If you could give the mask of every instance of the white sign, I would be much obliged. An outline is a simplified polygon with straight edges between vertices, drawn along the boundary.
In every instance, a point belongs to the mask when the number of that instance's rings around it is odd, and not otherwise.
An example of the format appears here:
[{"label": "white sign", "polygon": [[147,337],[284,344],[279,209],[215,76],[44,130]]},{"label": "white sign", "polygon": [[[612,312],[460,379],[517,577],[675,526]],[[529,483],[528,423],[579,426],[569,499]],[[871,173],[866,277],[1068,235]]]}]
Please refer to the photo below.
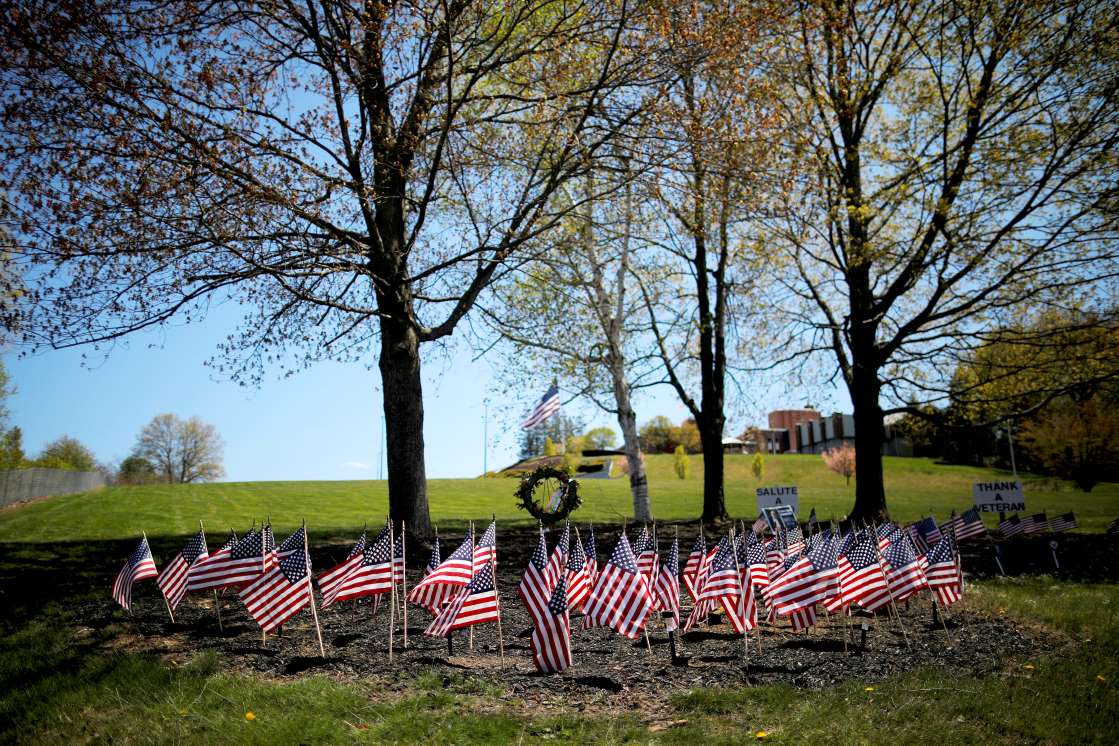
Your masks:
[{"label": "white sign", "polygon": [[797,486],[777,486],[775,487],[760,487],[756,489],[757,503],[760,511],[765,509],[783,505],[791,506],[795,513],[799,513],[799,500]]},{"label": "white sign", "polygon": [[973,496],[977,509],[981,512],[999,513],[1004,512],[1020,512],[1026,509],[1021,483],[1017,480],[1001,482],[979,482],[973,484]]}]

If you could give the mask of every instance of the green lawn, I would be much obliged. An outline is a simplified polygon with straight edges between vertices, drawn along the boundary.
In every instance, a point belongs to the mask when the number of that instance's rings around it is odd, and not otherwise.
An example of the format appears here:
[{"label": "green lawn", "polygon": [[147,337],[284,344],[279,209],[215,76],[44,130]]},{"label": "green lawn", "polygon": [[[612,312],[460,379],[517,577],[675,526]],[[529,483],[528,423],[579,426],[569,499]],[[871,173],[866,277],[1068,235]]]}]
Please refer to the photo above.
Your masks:
[{"label": "green lawn", "polygon": [[[312,533],[351,532],[366,521],[376,522],[387,512],[387,489],[384,481],[267,482],[109,488],[91,493],[56,498],[0,512],[0,542],[124,538],[146,531],[151,536],[183,535],[192,532],[200,519],[214,537],[233,527],[240,530],[255,520],[270,517],[279,532],[293,528],[305,518]],[[818,456],[790,455],[766,458],[766,472],[760,482],[750,474],[751,456],[730,456],[726,462],[727,510],[735,517],[756,515],[754,489],[760,485],[796,484],[799,488],[803,515],[813,506],[822,518],[844,515],[853,503],[854,485],[848,486],[841,477],[827,470]],[[886,458],[887,501],[895,519],[905,521],[930,512],[942,520],[952,509],[963,510],[971,505],[971,482],[1010,477],[1005,471],[941,465],[927,459]],[[502,522],[527,522],[527,515],[514,507],[515,480],[504,478],[431,480],[428,488],[433,521],[459,524],[469,519],[482,520],[495,513]],[[1119,513],[1119,484],[1103,484],[1087,495],[1065,481],[1028,477],[1024,479],[1029,510],[1056,512],[1075,510],[1083,529],[1100,530]],[[702,456],[692,456],[692,477],[682,481],[674,476],[671,455],[652,455],[647,460],[654,515],[661,520],[689,520],[699,516],[702,499]],[[618,522],[633,515],[627,479],[581,481],[584,506],[575,514],[579,521]]]},{"label": "green lawn", "polygon": [[[988,579],[970,583],[964,603],[970,611],[1051,629],[1062,642],[1027,659],[1006,658],[998,669],[977,676],[923,667],[877,682],[852,681],[816,692],[782,684],[730,690],[700,686],[678,692],[657,712],[618,706],[584,712],[561,691],[546,713],[522,701],[499,680],[438,667],[403,670],[395,677],[341,681],[313,672],[287,678],[235,674],[211,651],[176,658],[123,651],[111,643],[128,636],[129,624],[120,612],[107,627],[91,629],[79,611],[83,603],[104,604],[112,570],[100,562],[68,563],[76,574],[35,583],[34,595],[54,602],[25,604],[17,584],[22,577],[48,577],[51,553],[24,542],[88,539],[91,544],[67,543],[60,551],[72,558],[89,557],[96,540],[189,533],[201,518],[214,535],[269,515],[281,530],[306,517],[315,532],[349,532],[386,511],[385,485],[380,482],[268,482],[112,489],[49,500],[0,512],[0,543],[7,549],[0,568],[0,743],[448,743],[744,743],[763,731],[766,743],[1113,743],[1119,724],[1119,585],[1045,576]],[[931,509],[939,517],[969,506],[971,481],[1006,476],[989,470],[943,466],[922,459],[887,459],[887,488],[895,517],[905,521]],[[449,524],[496,513],[501,521],[527,521],[514,507],[512,479],[432,480],[432,517]],[[762,484],[798,484],[805,513],[813,504],[824,517],[847,510],[854,493],[815,456],[770,457]],[[1098,531],[1119,512],[1119,485],[1101,485],[1089,496],[1049,480],[1026,479],[1030,509],[1076,510],[1084,530]],[[655,514],[666,520],[694,518],[700,508],[701,480],[676,480],[669,457],[653,456],[648,462]],[[630,512],[627,482],[587,480],[581,521],[619,521]],[[755,485],[746,456],[727,461],[728,508],[736,516],[753,515]]]}]

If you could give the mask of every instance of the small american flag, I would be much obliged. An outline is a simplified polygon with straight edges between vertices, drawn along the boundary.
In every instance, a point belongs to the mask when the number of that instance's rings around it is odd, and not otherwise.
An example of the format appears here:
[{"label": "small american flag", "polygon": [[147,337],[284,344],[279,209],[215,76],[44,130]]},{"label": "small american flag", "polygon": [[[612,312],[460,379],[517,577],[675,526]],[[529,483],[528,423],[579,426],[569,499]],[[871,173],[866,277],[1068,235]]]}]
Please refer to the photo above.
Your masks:
[{"label": "small american flag", "polygon": [[310,563],[307,550],[305,528],[301,528],[276,550],[278,561],[274,567],[239,592],[248,612],[265,632],[271,632],[312,602],[311,588],[309,583]]},{"label": "small american flag", "polygon": [[887,564],[887,579],[894,602],[899,602],[908,598],[927,586],[924,572],[913,547],[904,534],[901,539],[892,543],[883,553],[883,557]]},{"label": "small american flag", "polygon": [[521,426],[523,430],[527,430],[546,420],[560,410],[560,404],[559,391],[557,386],[554,382],[547,390],[534,409],[526,418]]},{"label": "small american flag", "polygon": [[539,626],[547,612],[546,608],[550,597],[553,586],[548,577],[548,559],[545,536],[542,529],[539,533],[537,545],[532,553],[518,588],[518,593],[532,620],[534,625]]},{"label": "small american flag", "polygon": [[838,561],[840,590],[837,598],[841,599],[838,604],[834,601],[824,603],[830,613],[855,603],[865,605],[863,600],[881,594],[888,600],[887,587],[875,536],[868,534],[862,534],[862,538],[856,537]]},{"label": "small american flag", "polygon": [[435,618],[425,632],[426,636],[447,637],[452,631],[480,624],[497,621],[499,614],[498,600],[492,563],[481,569],[473,578]]},{"label": "small american flag", "polygon": [[546,607],[546,612],[534,628],[530,638],[534,664],[539,671],[546,673],[563,671],[572,665],[572,656],[570,646],[570,621],[565,578],[560,578]]},{"label": "small american flag", "polygon": [[364,529],[344,561],[321,574],[318,579],[319,590],[324,598],[331,597],[336,591],[339,584],[355,569],[361,565],[367,541],[367,533]]},{"label": "small american flag", "polygon": [[1079,525],[1076,519],[1074,512],[1070,511],[1068,513],[1056,516],[1050,519],[1049,526],[1050,531],[1057,533],[1077,529]]},{"label": "small american flag", "polygon": [[883,552],[893,542],[898,540],[899,537],[903,532],[902,528],[891,522],[885,522],[876,527],[879,549]]},{"label": "small american flag", "polygon": [[686,564],[683,574],[685,588],[693,600],[697,600],[699,593],[697,586],[697,580],[707,557],[707,550],[704,536],[702,530],[697,537],[691,553]]},{"label": "small american flag", "polygon": [[496,537],[496,521],[494,518],[479,539],[474,549],[473,558],[473,571],[475,574],[492,561],[495,565],[497,560]]},{"label": "small american flag", "polygon": [[1006,538],[1022,533],[1022,519],[1016,514],[999,522],[998,528],[1003,537]]},{"label": "small american flag", "polygon": [[550,597],[550,593],[555,585],[564,574],[571,541],[570,523],[568,521],[546,565],[545,576],[548,591],[546,595]]},{"label": "small american flag", "polygon": [[606,626],[633,640],[640,636],[653,603],[653,598],[645,578],[638,570],[633,551],[623,531],[609,560],[599,575],[585,605],[584,627]]},{"label": "small american flag", "polygon": [[1048,528],[1048,520],[1046,514],[1044,513],[1035,514],[1022,519],[1021,526],[1021,533],[1026,535],[1043,532]]},{"label": "small american flag", "polygon": [[590,570],[589,564],[586,560],[581,542],[575,540],[571,545],[571,551],[567,559],[567,564],[565,572],[565,579],[567,591],[566,595],[569,610],[578,610],[583,604],[591,589]]},{"label": "small american flag", "polygon": [[806,546],[802,530],[799,525],[795,525],[787,530],[782,532],[784,547],[786,554],[794,554],[803,550]]},{"label": "small american flag", "polygon": [[693,614],[706,600],[712,607],[716,603],[721,603],[729,621],[738,634],[754,627],[755,620],[748,619],[741,607],[742,587],[736,559],[736,551],[733,543],[725,536],[720,542],[709,572],[700,595],[700,603],[693,610]]},{"label": "small american flag", "polygon": [[639,535],[633,544],[633,548],[639,570],[651,583],[655,576],[657,560],[656,551],[652,537],[647,527],[643,526]]},{"label": "small american flag", "polygon": [[[424,593],[424,600],[418,603],[435,616],[442,609],[444,604],[449,602],[457,593],[461,586],[442,583],[430,586]],[[439,536],[436,536],[433,541],[431,554],[428,563],[425,567],[424,577],[428,576],[438,568],[442,561]]]},{"label": "small american flag", "polygon": [[660,568],[657,576],[654,590],[660,608],[672,615],[670,619],[666,619],[666,630],[671,631],[677,629],[680,623],[680,594],[678,577],[679,573],[679,552],[678,539],[674,539],[665,562]]},{"label": "small american flag", "polygon": [[915,524],[910,524],[906,529],[910,539],[914,547],[919,555],[924,555],[928,550],[929,546]]},{"label": "small american flag", "polygon": [[964,512],[961,516],[955,516],[953,511],[953,518],[951,522],[955,533],[957,542],[970,538],[982,536],[986,535],[986,528],[977,509],[974,507]]},{"label": "small american flag", "polygon": [[181,552],[167,565],[157,578],[157,583],[169,607],[173,612],[177,608],[187,591],[187,576],[192,565],[196,562],[208,558],[208,553],[204,531],[200,529],[187,543]]},{"label": "small american flag", "polygon": [[925,572],[927,581],[930,588],[935,594],[939,603],[945,606],[951,605],[960,599],[962,592],[961,571],[957,558],[957,547],[952,537],[949,533],[928,552],[927,559],[929,564]]},{"label": "small american flag", "polygon": [[916,523],[915,526],[917,530],[921,535],[926,545],[930,547],[936,544],[941,539],[941,533],[938,525],[935,519],[931,516],[927,516]]},{"label": "small american flag", "polygon": [[769,580],[766,558],[766,545],[758,541],[747,545],[746,552],[747,571],[750,579],[750,584],[755,588],[764,588],[768,586]]},{"label": "small american flag", "polygon": [[199,560],[191,567],[187,581],[188,591],[192,592],[238,586],[251,582],[256,579],[263,573],[265,563],[271,552],[265,555],[266,537],[271,535],[270,530],[265,533],[257,531],[251,531],[231,545],[227,545],[204,560]]},{"label": "small american flag", "polygon": [[595,537],[592,525],[588,524],[587,531],[587,536],[583,539],[585,556],[589,569],[589,581],[592,586],[596,582],[599,570]]},{"label": "small american flag", "polygon": [[828,534],[777,578],[772,580],[767,590],[767,598],[776,608],[780,615],[787,616],[793,612],[826,601],[839,591],[837,555],[837,546],[833,536]]},{"label": "small american flag", "polygon": [[435,569],[424,577],[408,594],[408,601],[412,603],[430,608],[437,596],[441,596],[445,592],[436,586],[446,584],[460,588],[467,585],[473,577],[473,533],[468,530],[462,544]]},{"label": "small american flag", "polygon": [[112,596],[126,611],[131,611],[131,588],[133,583],[159,576],[145,535],[116,577],[112,589]]},{"label": "small american flag", "polygon": [[388,525],[376,539],[364,549],[361,560],[342,581],[334,585],[331,594],[324,594],[321,606],[325,608],[339,602],[367,596],[375,596],[392,590],[394,579],[392,547]]}]

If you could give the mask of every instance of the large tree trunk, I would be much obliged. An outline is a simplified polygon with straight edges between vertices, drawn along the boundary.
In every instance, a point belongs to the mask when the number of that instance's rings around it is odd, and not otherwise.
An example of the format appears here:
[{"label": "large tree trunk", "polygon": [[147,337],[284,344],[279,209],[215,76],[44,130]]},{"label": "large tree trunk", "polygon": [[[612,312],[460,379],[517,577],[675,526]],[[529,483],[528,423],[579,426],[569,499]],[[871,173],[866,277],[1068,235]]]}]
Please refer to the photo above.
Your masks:
[{"label": "large tree trunk", "polygon": [[724,453],[722,447],[722,420],[716,422],[698,422],[703,450],[704,476],[704,489],[702,521],[706,523],[722,520],[727,517],[724,492]]},{"label": "large tree trunk", "polygon": [[624,449],[626,453],[633,504],[633,522],[651,522],[653,518],[648,491],[648,486],[644,463],[641,453],[635,412],[631,406],[628,387],[624,380],[624,371],[617,371],[614,376],[614,390],[616,403],[618,408],[617,419],[623,435]]},{"label": "large tree trunk", "polygon": [[856,501],[849,518],[856,521],[873,521],[886,517],[886,502],[884,490],[882,448],[884,441],[884,430],[883,415],[879,402],[880,385],[877,376],[877,371],[856,367],[849,389],[854,410],[856,461],[855,475],[856,481]]},{"label": "large tree trunk", "polygon": [[424,421],[419,340],[413,326],[382,318],[379,365],[383,388],[383,406],[386,422],[388,469],[389,513],[393,521],[406,521],[408,530],[419,536],[428,536],[432,534],[427,502],[423,427]]}]

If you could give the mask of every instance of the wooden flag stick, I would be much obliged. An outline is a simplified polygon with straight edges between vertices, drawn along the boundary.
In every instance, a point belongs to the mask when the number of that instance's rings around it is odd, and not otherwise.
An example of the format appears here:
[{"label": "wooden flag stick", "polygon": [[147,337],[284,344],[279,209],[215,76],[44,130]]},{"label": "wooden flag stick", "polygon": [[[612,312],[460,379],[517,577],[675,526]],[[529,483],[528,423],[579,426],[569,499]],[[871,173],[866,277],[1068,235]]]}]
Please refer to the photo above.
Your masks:
[{"label": "wooden flag stick", "polygon": [[408,592],[406,573],[406,522],[402,521],[401,528],[402,552],[402,581],[403,585],[401,603],[403,611],[403,646],[406,651],[408,647],[408,604],[407,600]]},{"label": "wooden flag stick", "polygon": [[[746,584],[741,581],[741,569],[738,560],[738,553],[735,545],[736,531],[735,526],[732,524],[730,531],[730,544],[735,559],[736,577],[739,581],[742,588],[740,595],[740,611],[743,612],[743,619],[744,627],[747,627],[744,613],[745,611],[745,592]],[[744,659],[746,668],[748,671],[748,627],[743,631]]]},{"label": "wooden flag stick", "polygon": [[878,565],[890,599],[890,607],[902,633],[908,649],[912,648],[899,612],[882,563],[882,558],[878,543],[877,532],[871,532],[870,540],[874,542],[875,551],[878,558]]},{"label": "wooden flag stick", "polygon": [[494,578],[494,585],[499,637],[499,651],[501,663],[501,671],[505,670],[504,648],[502,624],[500,593],[496,577],[496,564],[491,555],[491,572]]},{"label": "wooden flag stick", "polygon": [[[396,586],[395,582],[390,582],[391,593],[390,602],[390,615],[388,641],[389,661],[393,662],[393,636],[395,624],[396,590]],[[389,534],[390,558],[393,552],[394,543],[393,524],[391,520],[388,520]],[[392,560],[390,559],[390,578],[392,571]]]},{"label": "wooden flag stick", "polygon": [[321,657],[325,659],[325,650],[322,638],[321,631],[311,577],[311,565],[309,557],[309,539],[307,533],[305,519],[303,522],[307,589],[318,641]]},{"label": "wooden flag stick", "polygon": [[[473,580],[473,551],[475,547],[474,535],[474,525],[473,520],[469,522],[471,542],[471,556],[472,578]],[[468,638],[468,646],[470,651],[473,652],[474,625],[471,625],[468,630],[469,633]]]},{"label": "wooden flag stick", "polygon": [[[262,553],[261,558],[262,562],[261,567],[262,568],[261,572],[262,576],[266,571],[266,565],[267,549],[265,545],[264,534],[264,529],[266,524],[262,521],[262,526],[261,549]],[[266,643],[266,639],[267,639],[265,630],[262,628],[261,632],[262,636],[262,648]],[[254,526],[255,524],[255,518],[254,520]]]}]

